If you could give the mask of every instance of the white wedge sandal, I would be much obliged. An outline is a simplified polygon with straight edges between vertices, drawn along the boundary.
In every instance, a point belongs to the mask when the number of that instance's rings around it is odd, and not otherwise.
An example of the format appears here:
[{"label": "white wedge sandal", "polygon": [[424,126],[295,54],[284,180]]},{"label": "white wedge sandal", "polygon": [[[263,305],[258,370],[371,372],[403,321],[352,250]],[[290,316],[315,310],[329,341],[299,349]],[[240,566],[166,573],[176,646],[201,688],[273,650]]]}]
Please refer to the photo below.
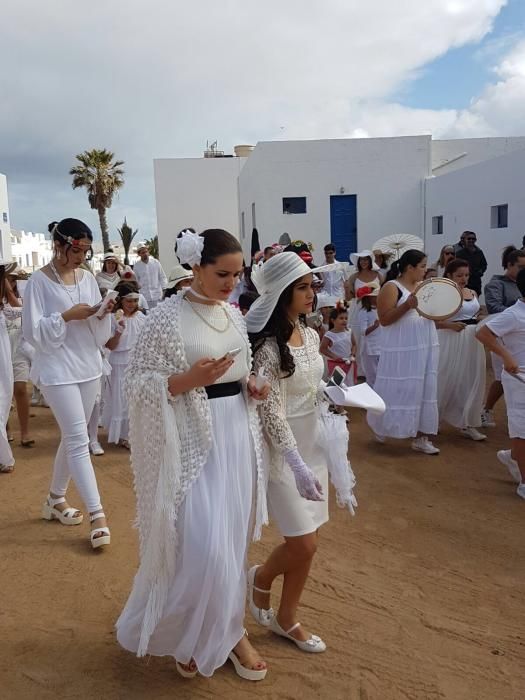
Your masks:
[{"label": "white wedge sandal", "polygon": [[259,566],[255,565],[249,569],[247,580],[248,580],[248,602],[250,613],[258,624],[264,627],[269,628],[271,619],[274,615],[274,610],[270,607],[269,609],[259,608],[255,605],[253,598],[253,592],[256,591],[260,593],[268,594],[272,591],[261,589],[255,586],[256,573]]},{"label": "white wedge sandal", "polygon": [[[110,544],[110,531],[108,527],[99,527],[91,530],[91,543],[94,550],[100,547],[105,546]],[[90,515],[90,522],[93,523],[96,519],[106,518],[105,513],[102,511]],[[95,537],[99,533],[103,533],[102,536]]]},{"label": "white wedge sandal", "polygon": [[[261,681],[266,677],[268,669],[266,668],[257,670],[248,668],[242,664],[238,655],[232,650],[228,657],[233,663],[237,675],[245,680],[254,681]],[[248,632],[244,629],[244,633],[247,638]]]},{"label": "white wedge sandal", "polygon": [[303,651],[310,653],[320,653],[326,651],[326,645],[320,637],[316,635],[311,635],[308,640],[302,641],[293,637],[290,633],[299,627],[301,623],[296,623],[286,631],[279,625],[276,615],[270,620],[270,628],[272,632],[289,640],[295,643],[297,647]]},{"label": "white wedge sandal", "polygon": [[42,514],[42,518],[50,521],[53,520],[57,520],[64,525],[80,525],[83,521],[83,514],[77,509],[72,507],[68,507],[61,511],[54,506],[66,502],[65,497],[53,498],[49,495],[43,505]]}]

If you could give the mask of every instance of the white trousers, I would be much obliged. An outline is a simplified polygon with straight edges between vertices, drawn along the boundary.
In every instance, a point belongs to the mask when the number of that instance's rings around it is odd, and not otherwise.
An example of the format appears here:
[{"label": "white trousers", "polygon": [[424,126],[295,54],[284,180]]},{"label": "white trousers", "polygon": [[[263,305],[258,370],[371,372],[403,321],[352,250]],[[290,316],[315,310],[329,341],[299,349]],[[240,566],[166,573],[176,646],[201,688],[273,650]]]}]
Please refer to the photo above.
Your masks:
[{"label": "white trousers", "polygon": [[65,496],[71,476],[87,509],[91,513],[101,509],[100,497],[95,474],[89,452],[89,441],[87,424],[92,414],[94,405],[99,392],[100,378],[90,381],[73,384],[49,386],[41,386],[42,392],[53,413],[61,431],[61,441],[56,455],[50,491],[57,496]]}]

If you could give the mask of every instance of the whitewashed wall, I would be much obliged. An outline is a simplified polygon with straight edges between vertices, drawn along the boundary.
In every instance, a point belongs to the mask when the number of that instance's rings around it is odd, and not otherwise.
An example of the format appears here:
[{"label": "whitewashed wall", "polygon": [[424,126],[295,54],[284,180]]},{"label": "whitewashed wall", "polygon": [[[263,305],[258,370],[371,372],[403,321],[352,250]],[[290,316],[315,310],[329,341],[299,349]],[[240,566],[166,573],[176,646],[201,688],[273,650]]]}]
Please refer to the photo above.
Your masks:
[{"label": "whitewashed wall", "polygon": [[177,233],[183,228],[192,227],[198,231],[208,228],[222,228],[239,237],[238,190],[238,176],[246,158],[223,158],[158,159],[154,161],[154,171],[156,198],[157,224],[160,262],[167,274],[175,262],[174,244]]},{"label": "whitewashed wall", "polygon": [[[443,245],[457,242],[462,230],[472,230],[477,233],[478,244],[484,251],[489,267],[483,280],[485,284],[492,274],[500,274],[502,270],[500,264],[502,248],[511,243],[521,248],[522,237],[525,233],[525,189],[524,185],[525,161],[525,150],[522,149],[451,173],[428,179],[426,183],[426,248],[432,261],[436,259]],[[491,206],[508,204],[508,227],[500,229],[491,228]],[[432,216],[443,216],[443,235],[432,235]]]},{"label": "whitewashed wall", "polygon": [[6,176],[0,173],[0,260],[10,261],[12,256],[11,251],[11,243],[9,209],[8,201],[7,182]]},{"label": "whitewashed wall", "polygon": [[525,148],[525,137],[490,137],[486,138],[439,140],[432,140],[432,174],[440,176],[484,161],[490,160],[514,151]]},{"label": "whitewashed wall", "polygon": [[[430,173],[430,136],[414,137],[304,141],[262,142],[258,144],[242,170],[239,179],[239,200],[241,221],[244,212],[245,231],[244,248],[248,253],[252,226],[252,205],[255,204],[255,217],[262,247],[275,242],[283,232],[288,232],[292,239],[300,238],[312,242],[315,250],[314,259],[319,262],[323,260],[322,248],[330,239],[330,195],[344,194],[357,194],[357,207],[358,249],[370,247],[376,239],[391,233],[408,233],[423,236],[423,181]],[[307,214],[283,214],[282,197],[307,196]]]}]

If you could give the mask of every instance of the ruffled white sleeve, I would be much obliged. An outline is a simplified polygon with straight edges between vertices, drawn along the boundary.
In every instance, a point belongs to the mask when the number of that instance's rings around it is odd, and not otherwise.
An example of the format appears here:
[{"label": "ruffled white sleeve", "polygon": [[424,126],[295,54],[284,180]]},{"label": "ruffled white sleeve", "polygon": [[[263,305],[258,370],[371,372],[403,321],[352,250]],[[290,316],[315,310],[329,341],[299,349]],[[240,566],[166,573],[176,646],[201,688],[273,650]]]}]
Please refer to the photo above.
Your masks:
[{"label": "ruffled white sleeve", "polygon": [[45,315],[45,308],[44,291],[37,278],[29,280],[24,293],[24,303],[22,317],[22,329],[24,339],[37,349],[45,353],[52,353],[64,344],[67,332],[66,324],[60,312],[54,312],[49,315]]},{"label": "ruffled white sleeve", "polygon": [[256,375],[262,368],[270,384],[270,393],[267,399],[260,404],[260,414],[264,429],[274,448],[282,455],[297,448],[296,440],[286,418],[286,409],[283,403],[281,391],[281,378],[280,361],[278,351],[269,341],[265,341],[261,348],[255,351],[253,368]]}]

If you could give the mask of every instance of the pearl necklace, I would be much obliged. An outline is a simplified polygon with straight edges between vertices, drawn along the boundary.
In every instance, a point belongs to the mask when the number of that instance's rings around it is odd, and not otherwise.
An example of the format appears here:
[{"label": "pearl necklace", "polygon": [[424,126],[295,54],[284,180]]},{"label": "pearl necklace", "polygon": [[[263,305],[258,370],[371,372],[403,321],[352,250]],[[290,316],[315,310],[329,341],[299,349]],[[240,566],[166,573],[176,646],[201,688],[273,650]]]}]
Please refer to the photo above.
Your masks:
[{"label": "pearl necklace", "polygon": [[[189,303],[190,307],[195,314],[209,327],[213,330],[219,333],[224,333],[229,329],[230,325],[230,319],[228,314],[223,304],[219,304],[225,316],[226,320],[226,324],[224,328],[218,328],[209,321],[199,312],[191,301],[184,294],[184,299]],[[216,304],[212,306],[217,306]]]},{"label": "pearl necklace", "polygon": [[49,266],[55,277],[58,283],[61,287],[68,295],[73,305],[80,302],[80,290],[76,272],[76,270],[73,270],[75,283],[75,287],[77,291],[78,299],[76,303],[75,301],[72,295],[60,276],[52,260],[51,259]]}]

